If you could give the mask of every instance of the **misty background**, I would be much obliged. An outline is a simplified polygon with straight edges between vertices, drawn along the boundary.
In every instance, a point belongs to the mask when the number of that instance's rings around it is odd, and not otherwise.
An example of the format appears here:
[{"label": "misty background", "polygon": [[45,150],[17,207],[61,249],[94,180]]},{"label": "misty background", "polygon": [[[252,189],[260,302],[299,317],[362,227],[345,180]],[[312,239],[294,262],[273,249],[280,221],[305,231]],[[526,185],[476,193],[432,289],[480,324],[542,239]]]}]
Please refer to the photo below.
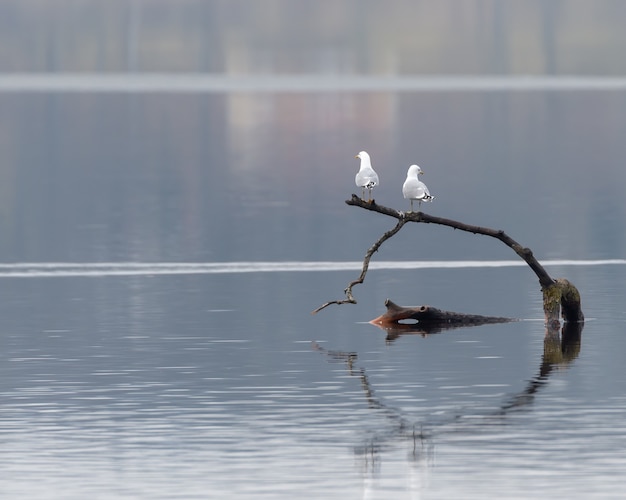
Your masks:
[{"label": "misty background", "polygon": [[[624,254],[624,234],[613,230],[626,216],[620,193],[626,181],[623,133],[626,125],[622,92],[330,92],[136,93],[114,92],[21,92],[19,88],[0,93],[0,224],[5,235],[0,244],[0,256],[4,261],[195,260],[300,259],[355,260],[385,223],[346,208],[342,202],[354,191],[355,153],[368,149],[381,178],[376,201],[401,209],[404,203],[399,191],[409,164],[419,162],[436,197],[436,214],[503,229],[544,258],[609,258]],[[27,73],[40,79],[70,73],[110,74],[199,73],[248,76],[321,75],[457,75],[505,75],[581,75],[606,77],[626,74],[624,56],[626,6],[620,1],[444,1],[430,2],[318,1],[168,1],[54,2],[26,0],[0,2],[0,70],[5,78]],[[420,258],[459,258],[457,236],[436,229],[438,237],[420,242]],[[508,253],[473,239],[462,257],[500,258]],[[394,245],[389,248],[388,258],[415,258]]]},{"label": "misty background", "polygon": [[224,1],[185,0],[173,2],[169,0],[57,1],[8,1],[0,4],[0,69],[4,72],[201,72],[239,74],[272,73],[465,74],[549,74],[622,75],[626,73],[626,60],[622,57],[626,36],[622,28],[626,10],[622,1],[553,0],[501,1],[494,0],[392,1],[353,0],[308,2],[304,0]]}]

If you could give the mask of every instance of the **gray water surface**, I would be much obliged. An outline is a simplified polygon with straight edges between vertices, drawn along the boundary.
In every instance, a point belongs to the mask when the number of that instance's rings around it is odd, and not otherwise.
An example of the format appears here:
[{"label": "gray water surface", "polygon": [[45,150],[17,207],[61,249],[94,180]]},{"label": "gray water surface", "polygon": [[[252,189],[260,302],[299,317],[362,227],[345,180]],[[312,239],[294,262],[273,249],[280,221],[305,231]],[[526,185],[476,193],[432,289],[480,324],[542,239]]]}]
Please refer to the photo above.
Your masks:
[{"label": "gray water surface", "polygon": [[[626,459],[626,349],[624,204],[626,107],[623,91],[514,92],[230,93],[223,94],[1,93],[4,129],[0,160],[0,402],[0,495],[4,498],[436,498],[621,497]],[[342,298],[345,285],[358,276],[360,258],[395,221],[342,203],[355,191],[356,152],[368,149],[382,181],[375,191],[376,202],[406,211],[400,190],[408,165],[418,161],[435,200],[426,210],[432,214],[504,230],[532,250],[554,277],[567,277],[580,289],[586,321],[582,330],[547,342],[537,278],[502,243],[442,227],[408,224],[376,253],[364,284],[354,288],[358,305],[331,306],[313,317],[310,312],[325,301]],[[427,334],[391,334],[366,323],[383,312],[387,297],[402,305],[428,304],[452,311],[511,317],[520,321]]]},{"label": "gray water surface", "polygon": [[[6,497],[79,498],[102,495],[117,498],[294,497],[409,497],[424,494],[430,498],[498,496],[519,497],[552,495],[619,497],[625,458],[626,379],[621,357],[626,316],[614,307],[616,294],[624,295],[625,265],[562,267],[580,286],[587,316],[579,349],[555,363],[545,362],[540,297],[528,268],[468,268],[418,271],[433,304],[443,304],[462,278],[473,293],[463,301],[467,311],[489,313],[501,312],[511,300],[488,290],[498,278],[523,292],[514,305],[523,321],[448,331],[426,337],[408,334],[386,341],[387,333],[364,322],[382,311],[382,302],[371,292],[385,287],[394,297],[412,293],[406,271],[373,270],[361,292],[363,304],[332,308],[314,317],[307,314],[318,296],[337,292],[327,287],[329,273],[288,271],[158,276],[5,277],[2,293],[2,415],[0,433],[3,444],[0,489]],[[345,282],[355,271],[334,271]]]}]

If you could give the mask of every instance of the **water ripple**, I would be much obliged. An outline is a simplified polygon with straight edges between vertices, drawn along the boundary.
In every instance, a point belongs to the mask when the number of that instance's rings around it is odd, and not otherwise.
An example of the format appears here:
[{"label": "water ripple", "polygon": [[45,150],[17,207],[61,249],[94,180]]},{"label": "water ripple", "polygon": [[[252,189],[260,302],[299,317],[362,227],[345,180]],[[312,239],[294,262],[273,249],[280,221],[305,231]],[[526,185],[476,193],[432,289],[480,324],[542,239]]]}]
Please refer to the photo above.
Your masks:
[{"label": "water ripple", "polygon": [[269,93],[288,92],[293,93],[382,92],[469,92],[520,91],[612,91],[626,89],[626,78],[605,76],[559,75],[555,76],[537,75],[333,75],[307,74],[251,75],[202,74],[198,73],[180,74],[154,73],[65,73],[13,73],[0,76],[0,93],[64,92],[111,93],[188,93],[195,94],[241,92]]},{"label": "water ripple", "polygon": [[[0,278],[85,277],[127,276],[139,275],[144,276],[200,274],[265,273],[272,272],[303,272],[348,271],[360,270],[363,266],[361,261],[292,261],[270,262],[241,261],[236,262],[185,263],[179,262],[160,262],[148,263],[138,262],[64,263],[60,262],[8,263],[0,264]],[[474,261],[382,261],[370,263],[369,270],[441,269],[452,268],[485,268],[518,267],[526,266],[525,262],[518,260],[476,260]],[[593,266],[626,265],[626,259],[578,260],[541,260],[543,266]]]}]

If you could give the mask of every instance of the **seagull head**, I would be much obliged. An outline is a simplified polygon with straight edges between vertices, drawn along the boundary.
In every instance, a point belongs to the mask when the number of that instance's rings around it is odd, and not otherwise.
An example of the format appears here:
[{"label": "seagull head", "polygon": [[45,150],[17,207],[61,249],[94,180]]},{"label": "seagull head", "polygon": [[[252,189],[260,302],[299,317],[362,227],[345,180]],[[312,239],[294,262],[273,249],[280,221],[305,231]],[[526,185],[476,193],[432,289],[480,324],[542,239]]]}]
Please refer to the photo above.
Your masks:
[{"label": "seagull head", "polygon": [[370,159],[370,157],[368,153],[364,151],[362,151],[355,155],[355,158],[358,158],[365,161],[369,161]]},{"label": "seagull head", "polygon": [[415,165],[411,165],[408,170],[408,175],[418,177],[416,176],[421,175],[424,173],[419,166],[414,164]]}]

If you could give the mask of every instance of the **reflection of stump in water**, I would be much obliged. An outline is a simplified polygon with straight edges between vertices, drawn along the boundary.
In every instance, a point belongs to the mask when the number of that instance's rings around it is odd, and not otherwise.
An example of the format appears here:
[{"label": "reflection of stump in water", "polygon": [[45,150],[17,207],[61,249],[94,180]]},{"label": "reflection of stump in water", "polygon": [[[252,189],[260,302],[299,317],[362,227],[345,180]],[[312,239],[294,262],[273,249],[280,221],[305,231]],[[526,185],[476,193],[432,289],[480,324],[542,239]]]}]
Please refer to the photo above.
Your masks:
[{"label": "reflection of stump in water", "polygon": [[553,328],[549,325],[546,326],[546,334],[544,338],[544,350],[542,358],[542,362],[539,369],[539,374],[530,380],[525,390],[511,398],[507,403],[502,405],[500,414],[504,414],[508,411],[528,405],[533,401],[534,395],[542,386],[546,384],[550,373],[556,368],[566,367],[578,357],[581,347],[581,338],[582,330],[584,326],[584,322],[567,322],[561,327]]},{"label": "reflection of stump in water", "polygon": [[[417,461],[434,456],[435,442],[436,435],[445,432],[448,424],[455,423],[454,432],[459,433],[458,423],[463,422],[470,431],[476,427],[481,428],[494,417],[500,418],[532,404],[536,393],[547,384],[550,375],[555,369],[567,366],[579,355],[581,344],[581,334],[584,326],[583,322],[564,323],[562,328],[546,329],[543,354],[538,374],[530,380],[524,390],[506,399],[496,411],[476,417],[476,413],[458,411],[446,418],[439,416],[421,421],[413,421],[400,409],[387,404],[384,400],[377,396],[364,367],[356,368],[357,353],[327,350],[316,342],[312,342],[312,348],[326,355],[330,362],[345,362],[349,375],[359,378],[365,401],[370,409],[381,412],[390,424],[373,435],[369,433],[363,445],[355,447],[355,454],[364,460],[366,467],[379,467],[382,459],[381,455],[392,443],[401,441],[412,443],[411,459]],[[475,325],[450,323],[447,329],[442,323],[439,328],[439,332],[449,329]],[[415,328],[415,325],[400,325],[399,327]],[[470,415],[472,419],[463,419]]]},{"label": "reflection of stump in water", "polygon": [[548,325],[546,329],[546,334],[544,340],[544,350],[543,363],[551,365],[566,365],[578,357],[581,346],[581,336],[584,322],[565,322],[562,328],[552,328]]}]

